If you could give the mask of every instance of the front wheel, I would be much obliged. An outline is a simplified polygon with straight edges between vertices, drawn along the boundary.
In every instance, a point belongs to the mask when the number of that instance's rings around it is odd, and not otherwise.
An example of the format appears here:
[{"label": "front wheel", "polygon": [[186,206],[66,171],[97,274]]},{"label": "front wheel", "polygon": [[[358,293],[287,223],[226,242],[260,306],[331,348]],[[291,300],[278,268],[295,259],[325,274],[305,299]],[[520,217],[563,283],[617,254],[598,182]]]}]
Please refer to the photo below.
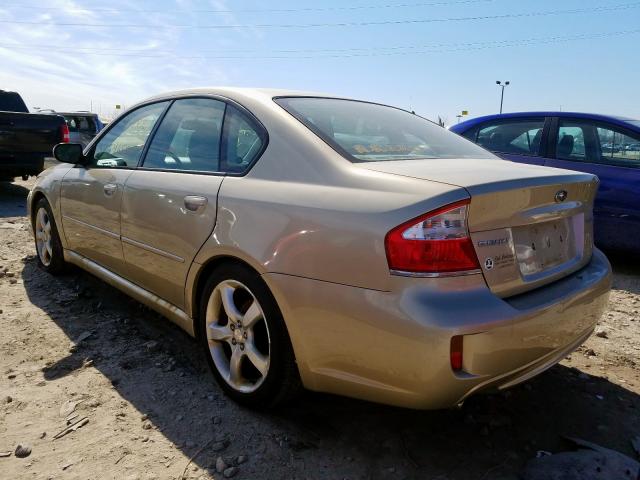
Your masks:
[{"label": "front wheel", "polygon": [[257,274],[246,268],[238,265],[226,265],[217,269],[207,281],[200,307],[201,341],[210,367],[219,385],[233,400],[251,407],[264,408],[274,407],[290,399],[300,388],[299,376],[290,340],[280,312],[275,300],[267,287]]},{"label": "front wheel", "polygon": [[46,199],[42,198],[36,204],[33,222],[33,229],[37,253],[38,263],[40,267],[49,273],[55,275],[63,273],[67,265],[64,259],[63,249],[53,215],[49,204]]}]

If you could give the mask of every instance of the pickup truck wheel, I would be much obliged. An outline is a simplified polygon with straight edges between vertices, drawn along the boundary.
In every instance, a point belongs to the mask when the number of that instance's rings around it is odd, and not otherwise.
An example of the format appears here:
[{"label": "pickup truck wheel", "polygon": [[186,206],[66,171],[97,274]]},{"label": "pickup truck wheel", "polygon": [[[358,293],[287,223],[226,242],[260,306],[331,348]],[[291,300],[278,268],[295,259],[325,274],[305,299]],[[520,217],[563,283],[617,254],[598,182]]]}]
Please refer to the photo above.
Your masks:
[{"label": "pickup truck wheel", "polygon": [[218,383],[225,393],[237,402],[255,408],[271,408],[282,404],[291,399],[301,389],[299,375],[291,343],[281,313],[273,296],[258,274],[241,265],[224,265],[215,270],[205,285],[200,308],[200,320],[199,338],[211,369]]},{"label": "pickup truck wheel", "polygon": [[38,263],[40,267],[50,274],[55,275],[62,273],[65,269],[67,264],[64,260],[63,250],[53,215],[49,204],[46,199],[42,198],[36,204],[33,222],[33,228],[37,253]]}]

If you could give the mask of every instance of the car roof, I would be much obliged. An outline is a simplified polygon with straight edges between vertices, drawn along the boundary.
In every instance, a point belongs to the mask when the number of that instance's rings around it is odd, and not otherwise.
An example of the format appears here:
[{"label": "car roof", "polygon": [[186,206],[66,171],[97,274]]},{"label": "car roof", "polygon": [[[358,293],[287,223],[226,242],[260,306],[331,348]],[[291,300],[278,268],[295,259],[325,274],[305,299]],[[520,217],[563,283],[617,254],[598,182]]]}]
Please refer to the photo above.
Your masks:
[{"label": "car roof", "polygon": [[329,94],[311,91],[305,91],[289,89],[263,88],[233,87],[204,87],[200,88],[196,88],[172,91],[157,95],[145,100],[145,102],[163,99],[167,99],[193,95],[217,95],[227,97],[233,100],[237,100],[244,97],[259,97],[271,99],[275,97],[285,97],[289,96],[310,97],[347,98],[333,94]]},{"label": "car roof", "polygon": [[519,112],[500,114],[495,114],[474,118],[451,127],[451,131],[462,132],[479,124],[488,121],[515,118],[542,117],[549,117],[572,118],[596,120],[615,124],[635,130],[640,132],[640,127],[631,123],[634,119],[629,117],[580,112],[554,111],[532,111],[528,112]]}]

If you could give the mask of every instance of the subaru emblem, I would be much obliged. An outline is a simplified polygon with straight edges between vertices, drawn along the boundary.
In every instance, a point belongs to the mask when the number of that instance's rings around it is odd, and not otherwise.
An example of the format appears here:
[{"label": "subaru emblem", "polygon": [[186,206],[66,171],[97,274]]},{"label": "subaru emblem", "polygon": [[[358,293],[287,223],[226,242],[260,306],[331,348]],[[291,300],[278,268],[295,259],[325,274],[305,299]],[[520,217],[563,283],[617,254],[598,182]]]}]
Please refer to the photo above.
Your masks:
[{"label": "subaru emblem", "polygon": [[561,203],[565,201],[566,200],[568,196],[568,192],[565,190],[561,190],[557,192],[556,193],[554,197],[556,203]]}]

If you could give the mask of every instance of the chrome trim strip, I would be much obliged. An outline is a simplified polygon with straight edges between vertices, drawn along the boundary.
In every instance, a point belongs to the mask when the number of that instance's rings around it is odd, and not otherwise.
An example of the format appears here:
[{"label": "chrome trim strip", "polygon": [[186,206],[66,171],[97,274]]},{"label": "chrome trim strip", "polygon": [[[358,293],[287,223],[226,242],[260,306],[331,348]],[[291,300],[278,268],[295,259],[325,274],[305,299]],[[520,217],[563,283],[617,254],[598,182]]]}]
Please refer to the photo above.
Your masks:
[{"label": "chrome trim strip", "polygon": [[164,316],[184,330],[193,337],[195,337],[194,321],[183,310],[150,292],[92,261],[87,258],[69,250],[65,249],[64,254],[65,261],[73,264],[87,271],[112,286],[122,291],[136,300],[146,305]]},{"label": "chrome trim strip", "polygon": [[63,215],[63,220],[68,220],[76,223],[96,231],[112,238],[120,240],[120,235],[116,233],[101,228],[94,225],[92,225],[69,216]]},{"label": "chrome trim strip", "polygon": [[159,249],[151,246],[147,244],[122,236],[121,238],[123,242],[140,248],[159,255],[170,259],[180,263],[184,263],[185,261],[183,258],[165,251]]},{"label": "chrome trim strip", "polygon": [[479,269],[470,270],[457,272],[410,272],[395,270],[390,270],[391,275],[406,277],[419,278],[428,278],[451,277],[464,276],[480,274],[483,272]]}]

